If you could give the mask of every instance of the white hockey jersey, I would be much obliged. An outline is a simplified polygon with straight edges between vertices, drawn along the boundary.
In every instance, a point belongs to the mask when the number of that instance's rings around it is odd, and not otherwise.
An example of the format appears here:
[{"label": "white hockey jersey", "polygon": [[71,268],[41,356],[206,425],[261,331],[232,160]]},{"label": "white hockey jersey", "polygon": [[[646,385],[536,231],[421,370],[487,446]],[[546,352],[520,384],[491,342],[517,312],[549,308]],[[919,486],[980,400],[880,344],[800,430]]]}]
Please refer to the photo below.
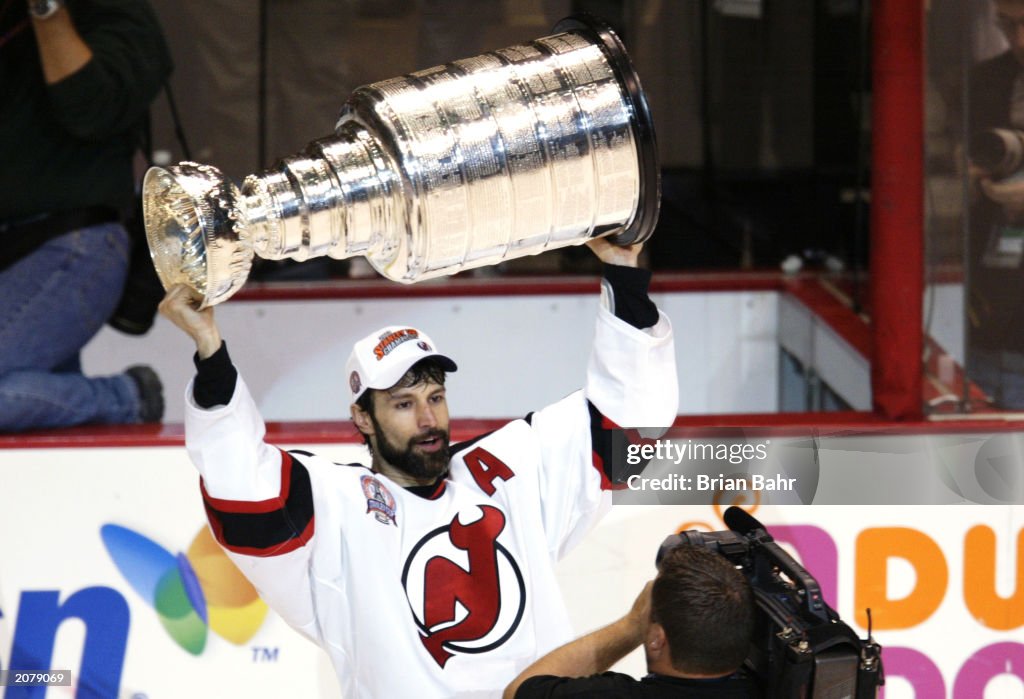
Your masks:
[{"label": "white hockey jersey", "polygon": [[413,493],[365,467],[335,464],[306,452],[284,452],[264,443],[264,425],[241,377],[229,405],[204,411],[192,403],[189,386],[185,443],[201,474],[204,500],[214,535],[272,608],[292,626],[320,644],[330,656],[345,697],[440,699],[496,696],[528,663],[573,637],[553,564],[579,540],[610,505],[609,483],[598,444],[609,442],[599,434],[611,426],[668,426],[676,415],[678,397],[671,327],[663,314],[655,327],[639,331],[600,308],[585,389],[482,437],[453,446],[449,476],[427,497]]}]

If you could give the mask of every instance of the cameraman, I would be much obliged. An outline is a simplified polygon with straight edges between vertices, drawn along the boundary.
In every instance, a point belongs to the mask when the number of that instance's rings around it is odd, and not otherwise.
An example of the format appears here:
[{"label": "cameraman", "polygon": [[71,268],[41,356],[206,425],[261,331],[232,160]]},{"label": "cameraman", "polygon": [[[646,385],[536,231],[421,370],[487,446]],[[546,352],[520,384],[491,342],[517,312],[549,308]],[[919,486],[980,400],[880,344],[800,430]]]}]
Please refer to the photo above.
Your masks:
[{"label": "cameraman", "polygon": [[[522,699],[570,697],[612,697],[742,699],[762,696],[755,683],[739,671],[748,653],[754,626],[755,607],[751,587],[741,572],[721,556],[698,546],[682,545],[664,554],[656,579],[646,585],[628,613],[618,621],[556,649],[524,670],[505,690],[504,699]],[[620,673],[607,672],[608,668],[643,643],[649,675],[639,680]]]}]

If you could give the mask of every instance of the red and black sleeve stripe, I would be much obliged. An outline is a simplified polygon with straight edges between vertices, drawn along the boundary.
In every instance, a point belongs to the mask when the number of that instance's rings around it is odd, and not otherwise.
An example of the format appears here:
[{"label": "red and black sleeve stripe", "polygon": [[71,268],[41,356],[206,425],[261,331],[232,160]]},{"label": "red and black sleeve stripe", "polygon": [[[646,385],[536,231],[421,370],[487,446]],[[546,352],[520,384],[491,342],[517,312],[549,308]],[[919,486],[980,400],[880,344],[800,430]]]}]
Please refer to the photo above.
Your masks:
[{"label": "red and black sleeve stripe", "polygon": [[627,449],[630,444],[642,441],[638,432],[634,429],[624,429],[606,417],[588,399],[587,404],[589,409],[593,464],[601,476],[601,489],[606,490],[624,489],[626,481],[631,475],[641,473],[648,463],[646,459],[635,465],[629,465]]},{"label": "red and black sleeve stripe", "polygon": [[233,552],[251,556],[266,557],[284,554],[300,548],[312,538],[314,529],[314,512],[311,486],[308,472],[304,465],[290,453],[281,450],[281,484],[278,496],[261,501],[251,502],[218,499],[209,495],[201,479],[200,486],[209,523],[214,536],[221,545]]}]

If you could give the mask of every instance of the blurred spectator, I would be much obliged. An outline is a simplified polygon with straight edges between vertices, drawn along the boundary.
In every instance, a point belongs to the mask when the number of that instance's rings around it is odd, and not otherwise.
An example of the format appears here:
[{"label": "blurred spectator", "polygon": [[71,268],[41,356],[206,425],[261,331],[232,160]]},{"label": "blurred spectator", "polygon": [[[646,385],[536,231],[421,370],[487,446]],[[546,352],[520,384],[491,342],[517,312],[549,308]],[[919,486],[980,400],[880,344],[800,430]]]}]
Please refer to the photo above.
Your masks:
[{"label": "blurred spectator", "polygon": [[968,127],[972,135],[968,149],[972,202],[970,210],[967,359],[968,372],[999,408],[1024,410],[1024,271],[1020,268],[1024,249],[1024,179],[1021,175],[1021,163],[1011,164],[1016,139],[1024,136],[1024,0],[994,0],[994,22],[1010,45],[1007,50],[976,65],[971,71],[969,84]]},{"label": "blurred spectator", "polygon": [[148,4],[141,0],[29,0],[4,0],[0,9],[0,154],[0,293],[5,301],[0,308],[0,432],[89,423],[129,423],[159,421],[163,412],[162,387],[151,368],[137,365],[116,376],[90,378],[82,375],[78,352],[101,328],[119,302],[128,263],[130,239],[120,220],[133,203],[133,158],[141,139],[149,105],[171,70],[171,60],[158,21]]}]

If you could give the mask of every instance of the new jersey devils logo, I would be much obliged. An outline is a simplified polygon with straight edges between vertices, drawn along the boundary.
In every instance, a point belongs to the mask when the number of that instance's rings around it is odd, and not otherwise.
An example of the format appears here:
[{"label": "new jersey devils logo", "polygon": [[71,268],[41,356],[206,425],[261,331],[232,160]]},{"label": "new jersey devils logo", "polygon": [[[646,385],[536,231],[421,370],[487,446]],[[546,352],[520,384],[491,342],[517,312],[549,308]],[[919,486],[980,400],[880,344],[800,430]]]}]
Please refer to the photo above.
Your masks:
[{"label": "new jersey devils logo", "polygon": [[496,541],[506,524],[504,513],[494,507],[483,505],[481,518],[464,525],[457,514],[449,524],[428,532],[413,548],[404,566],[402,581],[425,648],[442,668],[454,653],[483,653],[498,647],[507,641],[521,621],[526,602],[523,576],[516,562],[506,548]]}]

